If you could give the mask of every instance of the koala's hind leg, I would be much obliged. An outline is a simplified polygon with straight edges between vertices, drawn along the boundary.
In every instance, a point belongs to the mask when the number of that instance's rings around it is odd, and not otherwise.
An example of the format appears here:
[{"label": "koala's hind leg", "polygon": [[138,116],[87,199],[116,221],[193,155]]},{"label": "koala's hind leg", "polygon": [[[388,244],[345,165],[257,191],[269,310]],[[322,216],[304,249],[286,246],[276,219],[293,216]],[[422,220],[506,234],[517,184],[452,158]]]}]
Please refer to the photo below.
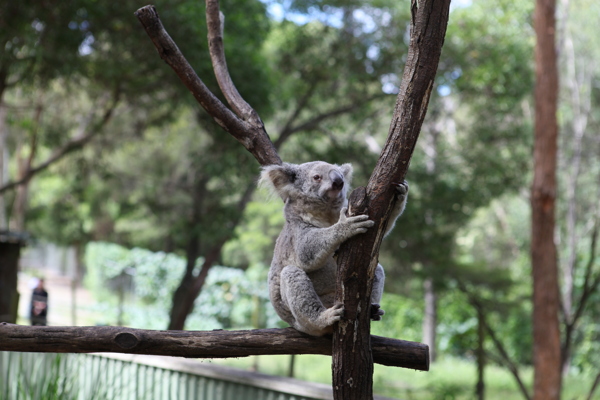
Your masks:
[{"label": "koala's hind leg", "polygon": [[337,304],[330,308],[325,308],[315,290],[312,282],[306,273],[297,267],[291,266],[287,266],[282,271],[280,277],[280,289],[283,302],[288,306],[294,318],[293,323],[288,322],[298,330],[314,336],[320,336],[332,332],[332,325],[339,320],[343,314],[343,304]]},{"label": "koala's hind leg", "polygon": [[383,293],[384,287],[385,275],[383,267],[379,263],[376,268],[375,273],[371,295],[371,319],[377,321],[381,320],[381,317],[386,313],[380,307],[380,303]]}]

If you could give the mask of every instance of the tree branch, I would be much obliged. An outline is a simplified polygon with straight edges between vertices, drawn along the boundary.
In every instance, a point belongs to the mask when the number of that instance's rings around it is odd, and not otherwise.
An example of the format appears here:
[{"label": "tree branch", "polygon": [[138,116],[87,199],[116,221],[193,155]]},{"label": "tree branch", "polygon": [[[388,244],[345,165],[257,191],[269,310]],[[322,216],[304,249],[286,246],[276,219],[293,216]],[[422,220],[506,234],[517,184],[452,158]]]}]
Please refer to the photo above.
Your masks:
[{"label": "tree branch", "polygon": [[281,132],[279,137],[275,142],[276,147],[289,136],[296,132],[315,128],[322,122],[328,119],[341,115],[346,114],[358,109],[370,101],[387,96],[387,94],[377,94],[360,101],[345,105],[319,114],[295,126],[291,126],[292,124],[290,120]]},{"label": "tree branch", "polygon": [[[120,353],[162,355],[192,358],[218,358],[241,357],[254,355],[297,354],[316,354],[331,355],[331,338],[305,335],[292,328],[237,331],[160,331],[136,329],[120,327],[56,327],[24,326],[5,323],[0,323],[0,351],[21,351],[65,353],[116,352]],[[428,370],[428,357],[427,346],[419,343],[372,336],[375,361],[383,365],[401,367],[419,370]]]},{"label": "tree branch", "polygon": [[[149,5],[137,10],[135,14],[139,20],[157,49],[160,56],[175,72],[184,84],[191,92],[199,103],[225,131],[229,133],[245,147],[258,161],[260,165],[281,164],[281,160],[258,116],[254,119],[242,112],[242,117],[249,120],[242,120],[224,105],[206,86],[198,76],[164,28],[156,10],[154,6]],[[223,81],[227,91],[226,98],[242,111],[246,111],[239,99],[232,94],[230,89],[233,85],[229,77],[229,83]],[[219,78],[227,80],[222,74],[228,75],[225,64],[215,63],[213,67]],[[207,8],[207,17],[210,12]],[[210,11],[211,15],[215,11]]]},{"label": "tree branch", "polygon": [[469,303],[479,312],[481,312],[482,318],[482,323],[500,355],[500,361],[511,373],[515,379],[523,395],[528,400],[532,399],[525,385],[521,379],[517,365],[512,361],[502,342],[497,337],[494,331],[488,323],[483,310],[483,306],[481,302],[472,292],[468,290],[466,286],[460,282],[458,282],[459,290],[466,295]]},{"label": "tree branch", "polygon": [[224,20],[224,14],[220,12],[218,0],[206,0],[206,15],[208,31],[208,37],[210,56],[217,81],[222,92],[230,106],[239,117],[256,128],[264,130],[264,125],[257,113],[242,97],[235,86],[228,71],[224,50],[223,40]]},{"label": "tree branch", "polygon": [[60,148],[55,150],[45,161],[32,168],[27,169],[23,175],[17,180],[8,182],[0,187],[0,194],[12,189],[29,181],[35,175],[43,171],[68,154],[83,147],[87,143],[96,135],[100,132],[105,125],[109,122],[118,103],[120,94],[116,93],[111,104],[105,111],[101,119],[87,132],[86,131],[89,121],[81,129],[82,132],[74,138],[69,141]]},{"label": "tree branch", "polygon": [[592,295],[597,291],[600,284],[600,273],[592,278],[593,268],[595,264],[597,243],[600,225],[600,220],[597,215],[592,233],[588,261],[585,266],[585,272],[584,276],[583,289],[578,301],[575,311],[570,317],[565,314],[565,331],[563,341],[561,348],[561,353],[563,364],[568,358],[571,350],[573,334],[587,304]]},{"label": "tree branch", "polygon": [[309,101],[316,89],[318,85],[318,80],[312,80],[310,83],[308,88],[305,93],[301,96],[299,96],[299,100],[297,100],[295,109],[294,110],[287,120],[284,126],[280,129],[278,137],[275,142],[275,147],[279,149],[281,145],[290,135],[288,132],[291,130],[292,124],[296,121],[300,114],[306,107]]},{"label": "tree branch", "polygon": [[335,400],[372,399],[372,380],[373,368],[370,350],[370,297],[373,279],[378,260],[378,252],[395,199],[395,189],[391,182],[403,182],[426,113],[444,39],[449,15],[450,0],[413,0],[411,6],[413,16],[411,24],[411,37],[406,65],[387,141],[366,188],[357,188],[350,197],[349,211],[351,215],[368,213],[375,224],[367,233],[353,237],[341,246],[338,258],[338,268],[336,302],[343,302],[345,306],[345,315],[334,330],[333,353],[333,378],[334,396]]},{"label": "tree branch", "polygon": [[593,398],[594,393],[599,385],[600,383],[600,374],[599,372],[596,376],[594,381],[591,387],[587,397],[586,400],[592,400]]},{"label": "tree branch", "polygon": [[492,340],[496,348],[499,352],[504,363],[511,373],[517,382],[522,394],[528,400],[532,399],[527,388],[521,379],[517,366],[513,363],[508,354],[501,341],[497,337],[492,329],[484,317],[483,321],[488,334]]}]

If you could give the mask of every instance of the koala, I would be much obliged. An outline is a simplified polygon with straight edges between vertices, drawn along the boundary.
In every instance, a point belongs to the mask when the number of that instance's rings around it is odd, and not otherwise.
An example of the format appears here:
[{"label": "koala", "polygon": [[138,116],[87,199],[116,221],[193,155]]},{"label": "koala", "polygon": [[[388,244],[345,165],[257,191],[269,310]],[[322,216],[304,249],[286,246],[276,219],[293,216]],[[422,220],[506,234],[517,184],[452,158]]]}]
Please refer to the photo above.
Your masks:
[{"label": "koala", "polygon": [[[353,170],[350,164],[337,165],[319,161],[301,164],[285,163],[263,167],[260,182],[270,185],[284,202],[285,224],[276,242],[273,258],[268,277],[268,282],[271,302],[280,318],[299,331],[315,336],[333,333],[332,325],[340,319],[344,311],[343,304],[334,304],[337,268],[334,254],[342,242],[365,231],[375,224],[365,215],[346,217],[347,197]],[[385,278],[383,267],[378,265],[375,274],[371,298],[371,318],[379,321],[384,313],[379,307]],[[409,185],[405,183],[395,184],[398,200],[389,221],[387,234],[405,207]]]}]

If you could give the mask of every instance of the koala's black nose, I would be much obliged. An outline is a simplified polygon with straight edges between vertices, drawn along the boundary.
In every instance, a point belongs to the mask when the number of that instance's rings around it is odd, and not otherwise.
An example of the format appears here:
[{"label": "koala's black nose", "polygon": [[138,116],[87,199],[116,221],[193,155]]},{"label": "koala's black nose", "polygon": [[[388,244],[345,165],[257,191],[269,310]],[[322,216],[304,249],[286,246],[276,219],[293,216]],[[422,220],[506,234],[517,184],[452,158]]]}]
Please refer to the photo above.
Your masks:
[{"label": "koala's black nose", "polygon": [[343,177],[339,172],[335,171],[331,171],[329,174],[330,178],[332,181],[332,189],[338,190],[342,189],[344,185],[344,181]]}]

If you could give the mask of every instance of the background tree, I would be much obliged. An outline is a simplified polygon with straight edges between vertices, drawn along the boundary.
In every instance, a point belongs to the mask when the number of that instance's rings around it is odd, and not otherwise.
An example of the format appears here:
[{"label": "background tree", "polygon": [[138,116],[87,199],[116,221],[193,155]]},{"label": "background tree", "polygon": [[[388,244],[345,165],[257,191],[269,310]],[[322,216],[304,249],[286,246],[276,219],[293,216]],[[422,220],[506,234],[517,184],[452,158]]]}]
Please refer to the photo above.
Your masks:
[{"label": "background tree", "polygon": [[561,371],[560,336],[558,319],[559,305],[558,274],[556,245],[554,241],[555,229],[555,202],[557,190],[556,179],[558,123],[557,122],[558,76],[556,46],[555,0],[537,0],[534,15],[534,23],[537,40],[535,54],[536,67],[535,106],[534,176],[531,192],[532,226],[531,231],[531,248],[533,283],[533,319],[534,357],[535,376],[534,381],[534,399],[559,399],[561,387]]}]

